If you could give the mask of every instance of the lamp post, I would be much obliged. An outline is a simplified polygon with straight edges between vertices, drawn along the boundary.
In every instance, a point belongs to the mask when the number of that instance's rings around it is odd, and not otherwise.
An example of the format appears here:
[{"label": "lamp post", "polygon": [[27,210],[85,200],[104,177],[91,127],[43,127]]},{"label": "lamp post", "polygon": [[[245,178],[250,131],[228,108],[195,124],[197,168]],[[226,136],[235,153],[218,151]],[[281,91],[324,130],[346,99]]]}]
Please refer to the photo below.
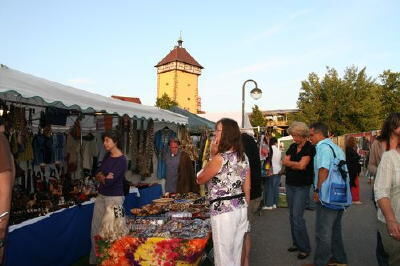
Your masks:
[{"label": "lamp post", "polygon": [[258,88],[257,82],[251,79],[247,79],[243,84],[242,89],[242,122],[241,127],[244,128],[245,107],[245,87],[246,83],[251,82],[253,82],[255,86],[250,92],[251,97],[256,100],[258,100],[262,95],[262,90]]}]

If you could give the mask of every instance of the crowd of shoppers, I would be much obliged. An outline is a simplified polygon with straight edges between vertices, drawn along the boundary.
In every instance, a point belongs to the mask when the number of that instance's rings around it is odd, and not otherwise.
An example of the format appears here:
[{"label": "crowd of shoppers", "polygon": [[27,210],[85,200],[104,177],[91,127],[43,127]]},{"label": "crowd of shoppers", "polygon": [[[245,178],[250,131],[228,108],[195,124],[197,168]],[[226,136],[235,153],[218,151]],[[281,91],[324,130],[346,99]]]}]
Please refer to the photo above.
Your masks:
[{"label": "crowd of shoppers", "polygon": [[[215,136],[211,144],[211,159],[196,177],[187,177],[184,171],[185,154],[179,151],[179,142],[174,140],[170,141],[170,159],[167,163],[172,176],[177,178],[167,180],[166,191],[175,192],[186,186],[191,192],[201,184],[206,184],[209,198],[214,256],[214,265],[250,265],[249,257],[251,245],[250,232],[257,213],[260,209],[269,210],[277,209],[282,172],[285,176],[285,187],[291,234],[291,241],[288,252],[297,252],[297,258],[301,260],[311,255],[311,247],[306,223],[303,216],[309,197],[310,188],[314,190],[313,199],[316,205],[315,242],[313,265],[347,265],[347,257],[342,235],[342,220],[344,209],[334,209],[320,203],[321,185],[328,180],[332,164],[336,160],[345,161],[349,177],[353,204],[360,204],[359,187],[361,170],[355,137],[347,137],[345,152],[330,139],[328,126],[318,121],[308,126],[302,122],[293,122],[288,129],[288,133],[293,137],[293,142],[282,156],[277,139],[265,134],[258,145],[252,136],[241,132],[237,123],[233,119],[223,118],[216,123]],[[400,265],[400,113],[391,113],[385,121],[380,134],[371,146],[368,165],[368,172],[376,178],[374,185],[374,198],[377,205],[377,245],[376,254],[379,265]],[[107,153],[100,165],[96,175],[99,186],[92,219],[92,250],[90,256],[90,264],[96,264],[93,239],[99,232],[107,208],[111,206],[121,206],[124,199],[124,178],[127,167],[127,159],[118,146],[120,138],[116,132],[105,132],[103,139],[104,147]],[[15,175],[14,164],[7,139],[3,136],[4,128],[3,121],[0,117],[0,263],[6,236],[12,187]]]},{"label": "crowd of shoppers", "polygon": [[[260,180],[264,179],[264,198],[262,202],[264,210],[273,210],[277,204],[283,166],[284,172],[292,242],[288,252],[297,252],[297,259],[305,259],[311,254],[311,247],[306,224],[303,217],[309,197],[310,187],[314,192],[313,200],[316,206],[316,220],[315,229],[316,243],[312,265],[347,265],[347,256],[342,235],[342,220],[344,209],[335,209],[322,204],[319,199],[321,186],[329,177],[329,173],[335,160],[347,162],[345,168],[348,172],[347,185],[351,187],[353,203],[360,204],[359,180],[361,172],[360,159],[357,150],[357,143],[354,137],[347,138],[345,152],[330,139],[328,126],[320,122],[314,123],[309,126],[301,122],[293,122],[287,131],[293,137],[293,143],[287,150],[283,159],[276,139],[267,135],[263,136],[257,148],[254,138],[246,134],[242,134],[242,144],[248,156],[241,160],[239,144],[234,144],[239,135],[239,129],[233,120],[223,119],[217,123],[215,145],[212,159],[197,179],[198,183],[208,183],[209,193],[211,198],[212,226],[215,249],[215,265],[249,265],[249,253],[250,247],[249,228],[243,228],[248,222],[243,219],[243,212],[247,212],[249,222],[254,220],[254,213],[260,210]],[[400,185],[400,148],[399,144],[400,128],[400,114],[391,114],[385,122],[381,134],[372,145],[368,169],[372,175],[376,175],[375,196],[378,206],[378,246],[381,241],[381,251],[376,254],[380,265],[400,265],[400,211],[400,197],[398,192]],[[257,196],[247,196],[250,187],[256,191]],[[221,234],[233,235],[222,241]],[[238,251],[243,244],[241,260]],[[230,187],[235,179],[238,185]],[[243,203],[234,207],[234,201]],[[255,155],[258,148],[260,156]],[[243,208],[250,202],[249,208]],[[224,220],[224,229],[220,224]],[[226,175],[227,170],[232,174]],[[246,200],[240,201],[243,196]],[[234,187],[238,190],[228,189]]]}]

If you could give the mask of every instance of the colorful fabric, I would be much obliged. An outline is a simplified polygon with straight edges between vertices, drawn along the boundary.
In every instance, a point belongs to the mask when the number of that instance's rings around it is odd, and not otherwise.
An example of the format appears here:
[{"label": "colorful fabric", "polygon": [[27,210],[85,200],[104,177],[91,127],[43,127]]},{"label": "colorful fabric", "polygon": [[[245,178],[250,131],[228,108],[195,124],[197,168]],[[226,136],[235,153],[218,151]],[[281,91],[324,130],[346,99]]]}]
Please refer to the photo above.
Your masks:
[{"label": "colorful fabric", "polygon": [[155,238],[136,238],[132,236],[126,236],[112,242],[102,239],[98,236],[96,236],[96,253],[98,260],[98,264],[103,266],[120,265],[151,266],[150,265],[170,266],[181,265],[198,265],[199,262],[204,252],[208,239],[209,238],[199,239],[170,239],[154,237]]},{"label": "colorful fabric", "polygon": [[133,120],[132,125],[132,129],[130,133],[130,151],[131,157],[130,155],[131,161],[131,170],[134,172],[138,171],[137,170],[137,166],[138,148],[138,135],[137,124],[137,120]]},{"label": "colorful fabric", "polygon": [[[221,154],[223,160],[222,167],[218,174],[210,180],[207,184],[210,200],[218,199],[222,197],[233,196],[243,193],[242,186],[245,180],[247,171],[250,171],[249,162],[247,156],[245,156],[245,160],[239,161],[239,159],[236,152],[229,151]],[[232,211],[236,209],[247,207],[244,196],[227,200],[215,201],[210,208],[210,214],[212,216]]]},{"label": "colorful fabric", "polygon": [[29,161],[33,160],[34,157],[32,144],[33,140],[33,136],[31,134],[27,134],[23,139],[24,139],[24,143],[23,144],[24,148],[22,152],[18,154],[17,161],[18,162],[22,162]]},{"label": "colorful fabric", "polygon": [[149,119],[148,123],[146,136],[146,140],[144,153],[145,161],[145,166],[143,176],[147,177],[151,175],[152,171],[152,161],[154,150],[154,121]]}]

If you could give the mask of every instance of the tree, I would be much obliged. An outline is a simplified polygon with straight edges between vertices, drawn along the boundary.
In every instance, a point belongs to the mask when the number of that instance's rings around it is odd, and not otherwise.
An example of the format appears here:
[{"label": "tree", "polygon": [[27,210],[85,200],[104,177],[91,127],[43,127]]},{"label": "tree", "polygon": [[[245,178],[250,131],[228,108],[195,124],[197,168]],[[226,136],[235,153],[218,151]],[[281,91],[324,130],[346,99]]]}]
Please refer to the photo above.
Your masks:
[{"label": "tree", "polygon": [[396,112],[400,112],[400,72],[391,72],[390,70],[386,70],[379,76],[381,83],[382,94],[380,98],[382,103],[382,118],[386,117],[389,113]]},{"label": "tree", "polygon": [[173,107],[178,105],[175,101],[170,98],[166,93],[164,93],[161,98],[157,98],[155,107],[156,106],[159,107],[163,109],[167,109],[167,110],[172,108]]},{"label": "tree", "polygon": [[266,121],[262,112],[256,104],[253,108],[252,106],[252,114],[251,112],[249,119],[250,117],[250,122],[253,127],[257,127],[258,126],[263,127],[266,125]]},{"label": "tree", "polygon": [[289,118],[292,120],[302,121],[308,124],[316,121],[320,121],[326,123],[333,134],[338,135],[353,132],[359,132],[376,129],[380,127],[381,104],[379,100],[380,87],[376,84],[375,80],[367,76],[364,68],[360,70],[353,66],[346,69],[343,78],[340,78],[337,72],[334,68],[327,67],[327,72],[321,80],[316,73],[310,73],[307,80],[303,81],[297,104],[300,111]]}]

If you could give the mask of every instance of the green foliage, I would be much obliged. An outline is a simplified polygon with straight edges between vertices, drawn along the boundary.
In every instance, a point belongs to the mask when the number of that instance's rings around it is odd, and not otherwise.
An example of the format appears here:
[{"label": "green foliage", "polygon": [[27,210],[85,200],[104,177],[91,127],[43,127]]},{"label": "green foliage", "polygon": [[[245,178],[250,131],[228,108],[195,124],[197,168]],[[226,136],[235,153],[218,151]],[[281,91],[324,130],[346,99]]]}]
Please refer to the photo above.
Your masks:
[{"label": "green foliage", "polygon": [[166,93],[164,93],[161,98],[157,98],[155,107],[156,106],[159,107],[163,109],[170,109],[170,108],[178,105],[175,101],[170,98]]},{"label": "green foliage", "polygon": [[400,112],[400,72],[392,72],[389,70],[385,70],[379,77],[381,81],[381,86],[382,90],[381,99],[383,110],[383,114],[386,115],[393,112]]},{"label": "green foliage", "polygon": [[382,88],[377,84],[375,80],[367,76],[364,68],[360,70],[353,66],[346,69],[343,78],[340,77],[335,69],[327,67],[327,72],[321,80],[316,73],[309,74],[308,79],[302,82],[302,88],[300,92],[297,104],[300,112],[290,116],[290,120],[302,121],[308,124],[318,121],[326,123],[329,127],[331,132],[336,135],[341,135],[346,133],[367,131],[380,128],[382,115],[382,105],[379,99]]},{"label": "green foliage", "polygon": [[274,130],[273,129],[272,136],[278,139],[284,136],[277,131],[278,130]]},{"label": "green foliage", "polygon": [[249,117],[251,125],[254,127],[261,126],[259,127],[263,127],[266,125],[266,121],[262,112],[256,104],[252,109],[252,112]]}]

